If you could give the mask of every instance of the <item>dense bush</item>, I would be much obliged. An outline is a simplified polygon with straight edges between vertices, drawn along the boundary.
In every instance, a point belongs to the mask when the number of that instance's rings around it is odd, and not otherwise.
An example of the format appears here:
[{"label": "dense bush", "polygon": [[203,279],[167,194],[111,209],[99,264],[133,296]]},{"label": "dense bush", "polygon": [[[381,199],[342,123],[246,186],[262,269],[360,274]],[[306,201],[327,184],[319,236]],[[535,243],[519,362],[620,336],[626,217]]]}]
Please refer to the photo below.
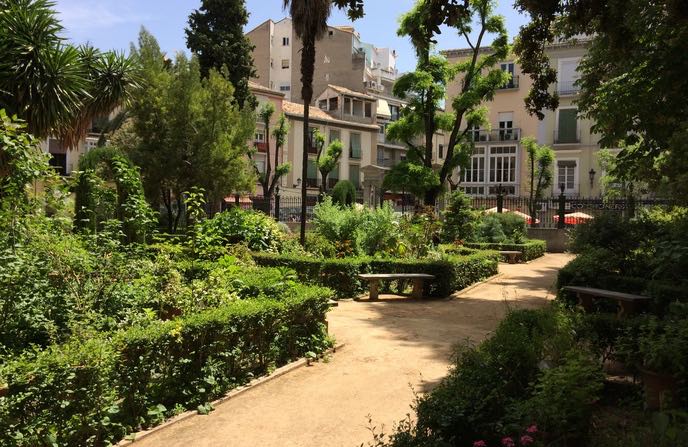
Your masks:
[{"label": "dense bush", "polygon": [[443,213],[442,240],[447,243],[470,240],[474,235],[479,216],[478,213],[471,208],[471,199],[466,194],[458,190],[449,195],[447,206]]},{"label": "dense bush", "polygon": [[576,346],[573,336],[573,320],[553,308],[535,311],[513,311],[502,321],[492,336],[477,346],[462,346],[457,350],[453,367],[449,374],[433,391],[419,399],[416,408],[417,423],[413,424],[402,424],[392,436],[391,446],[471,446],[475,440],[483,440],[489,445],[500,445],[503,435],[520,433],[523,427],[541,423],[548,430],[545,434],[549,441],[571,438],[571,434],[584,436],[588,431],[591,408],[601,389],[602,377],[599,366],[592,361],[590,354]]},{"label": "dense bush", "polygon": [[275,300],[267,298],[235,302],[167,322],[134,327],[110,337],[105,334],[78,340],[12,359],[0,367],[0,381],[8,384],[7,396],[0,398],[0,444],[24,446],[56,445],[98,446],[114,442],[128,432],[157,423],[179,409],[198,408],[203,411],[207,403],[230,389],[310,351],[317,353],[328,346],[324,322],[330,291],[320,288],[302,288]]},{"label": "dense bush", "polygon": [[202,249],[210,250],[214,247],[221,247],[241,243],[245,244],[252,250],[256,250],[278,252],[281,248],[287,236],[274,219],[261,212],[253,210],[244,210],[235,207],[216,215],[212,218],[204,221],[199,225],[200,239],[199,244]]},{"label": "dense bush", "polygon": [[542,240],[529,239],[517,244],[515,243],[465,243],[466,247],[484,250],[511,251],[521,251],[521,261],[529,261],[535,259],[544,255],[546,251],[546,242]]},{"label": "dense bush", "polygon": [[335,185],[330,193],[333,203],[343,207],[347,207],[351,206],[355,203],[356,197],[356,189],[353,183],[348,180],[339,180]]},{"label": "dense bush", "polygon": [[522,243],[527,233],[526,221],[521,217],[515,214],[506,212],[507,213],[489,213],[482,215],[477,225],[473,240],[476,242],[499,243]]},{"label": "dense bush", "polygon": [[436,279],[427,283],[426,297],[445,297],[474,283],[497,273],[497,263],[498,257],[495,252],[479,252],[465,256],[446,255],[438,259],[377,259],[369,257],[353,257],[338,259],[320,259],[309,257],[300,257],[259,253],[253,254],[257,265],[289,267],[295,271],[301,281],[328,287],[334,290],[338,298],[351,298],[365,292],[366,284],[359,279],[358,275],[364,273],[425,273],[435,275]]}]

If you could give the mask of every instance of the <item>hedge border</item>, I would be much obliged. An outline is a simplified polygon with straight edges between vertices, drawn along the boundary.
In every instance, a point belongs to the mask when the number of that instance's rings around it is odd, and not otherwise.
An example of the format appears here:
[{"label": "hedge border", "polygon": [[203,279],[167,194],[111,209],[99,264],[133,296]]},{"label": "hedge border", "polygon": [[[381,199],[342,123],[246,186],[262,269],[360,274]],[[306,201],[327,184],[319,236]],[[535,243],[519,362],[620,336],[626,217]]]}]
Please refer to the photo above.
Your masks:
[{"label": "hedge border", "polygon": [[94,446],[114,443],[129,433],[158,424],[179,409],[201,408],[206,404],[278,366],[284,365],[310,351],[318,353],[330,348],[325,321],[332,292],[324,287],[303,287],[278,299],[242,300],[187,316],[142,327],[133,327],[116,334],[103,334],[85,341],[75,339],[65,345],[54,345],[40,352],[29,353],[0,366],[0,379],[8,383],[6,395],[0,399],[0,445],[73,445]]},{"label": "hedge border", "polygon": [[546,240],[531,239],[522,244],[502,243],[492,243],[472,242],[463,244],[465,247],[483,250],[510,251],[519,251],[522,253],[521,260],[525,262],[533,260],[543,256],[546,252]]},{"label": "hedge border", "polygon": [[253,253],[254,260],[259,266],[287,267],[296,271],[301,281],[330,288],[335,292],[337,298],[352,298],[366,292],[366,285],[357,277],[361,273],[421,273],[432,274],[437,278],[433,281],[426,282],[424,295],[430,297],[445,297],[472,284],[498,273],[499,254],[493,251],[477,251],[463,256],[447,254],[440,259],[381,259],[366,257],[356,257],[337,259],[323,259],[301,256]]}]

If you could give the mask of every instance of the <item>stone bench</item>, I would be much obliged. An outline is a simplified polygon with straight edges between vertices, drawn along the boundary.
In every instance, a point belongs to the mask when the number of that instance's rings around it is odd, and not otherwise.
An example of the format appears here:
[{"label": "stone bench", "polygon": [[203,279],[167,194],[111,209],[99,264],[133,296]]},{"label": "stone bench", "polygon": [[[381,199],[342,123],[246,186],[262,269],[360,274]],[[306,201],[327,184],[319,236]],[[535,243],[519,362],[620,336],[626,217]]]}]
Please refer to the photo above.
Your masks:
[{"label": "stone bench", "polygon": [[413,287],[411,297],[420,299],[422,297],[424,281],[434,279],[435,275],[411,273],[399,273],[397,274],[361,274],[357,276],[362,279],[368,281],[369,285],[369,300],[378,300],[380,282],[384,280],[413,280]]},{"label": "stone bench", "polygon": [[614,300],[618,303],[618,309],[617,316],[622,317],[629,316],[633,314],[651,301],[651,298],[646,296],[595,288],[576,286],[564,286],[563,290],[576,293],[578,300],[580,306],[587,312],[591,311],[593,307],[593,300],[601,298],[606,298]]},{"label": "stone bench", "polygon": [[503,256],[507,257],[508,261],[510,264],[514,264],[518,262],[518,258],[523,254],[519,251],[510,251],[506,250],[508,251],[499,251],[499,254]]}]

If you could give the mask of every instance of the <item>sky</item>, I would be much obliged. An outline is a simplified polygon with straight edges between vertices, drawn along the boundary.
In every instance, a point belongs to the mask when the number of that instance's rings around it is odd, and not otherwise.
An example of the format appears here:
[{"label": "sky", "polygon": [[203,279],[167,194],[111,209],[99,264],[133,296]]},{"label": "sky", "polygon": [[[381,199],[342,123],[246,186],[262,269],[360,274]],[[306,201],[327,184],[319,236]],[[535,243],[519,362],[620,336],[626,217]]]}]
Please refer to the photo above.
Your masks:
[{"label": "sky", "polygon": [[[189,13],[200,6],[200,0],[55,0],[55,7],[65,28],[66,37],[77,44],[89,42],[102,50],[119,50],[128,51],[131,42],[135,41],[140,27],[144,26],[157,38],[163,50],[171,54],[186,50],[184,30]],[[376,46],[396,49],[399,56],[397,68],[402,72],[412,70],[415,64],[414,54],[409,41],[396,35],[399,16],[410,9],[415,0],[365,0],[366,16],[353,24],[363,40]],[[279,20],[286,15],[282,8],[283,0],[246,0],[246,6],[250,15],[246,32],[268,19]],[[497,12],[505,17],[509,34],[512,38],[518,31],[519,27],[527,22],[527,17],[512,9],[512,0],[504,0],[499,3]],[[466,47],[465,41],[455,33],[445,30],[438,38],[438,49],[445,49]],[[329,23],[333,25],[351,24],[342,12],[336,10]]]}]

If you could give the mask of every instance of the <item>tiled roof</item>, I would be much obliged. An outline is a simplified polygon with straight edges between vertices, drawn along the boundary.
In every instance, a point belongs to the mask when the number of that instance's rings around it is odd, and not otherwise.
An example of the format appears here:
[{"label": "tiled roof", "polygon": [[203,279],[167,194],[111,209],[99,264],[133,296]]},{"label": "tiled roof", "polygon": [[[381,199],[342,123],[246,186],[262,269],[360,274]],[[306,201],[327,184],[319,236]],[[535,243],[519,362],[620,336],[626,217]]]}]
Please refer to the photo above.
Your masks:
[{"label": "tiled roof", "polygon": [[342,94],[369,100],[373,101],[377,99],[372,96],[368,95],[364,93],[354,91],[344,87],[330,84],[328,84],[328,88],[330,88],[339,93]]},{"label": "tiled roof", "polygon": [[279,91],[274,90],[267,87],[259,84],[253,81],[249,80],[248,83],[249,89],[253,91],[269,94],[283,97],[286,95],[285,94]]}]

